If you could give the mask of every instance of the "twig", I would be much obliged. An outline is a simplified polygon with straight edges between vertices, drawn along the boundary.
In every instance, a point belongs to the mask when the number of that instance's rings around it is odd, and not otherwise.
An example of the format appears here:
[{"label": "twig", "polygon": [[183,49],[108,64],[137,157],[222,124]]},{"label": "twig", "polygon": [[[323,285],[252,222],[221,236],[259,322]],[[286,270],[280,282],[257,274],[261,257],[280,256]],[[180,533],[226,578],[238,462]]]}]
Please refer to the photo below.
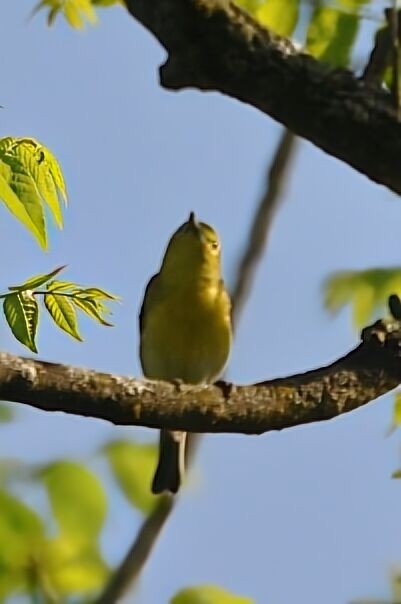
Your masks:
[{"label": "twig", "polygon": [[237,278],[232,291],[232,313],[233,325],[237,324],[239,316],[248,297],[253,281],[256,268],[263,255],[274,217],[282,200],[286,182],[296,144],[296,136],[286,128],[281,135],[273,160],[268,169],[266,189],[255,214],[249,237],[249,242],[238,265]]},{"label": "twig", "polygon": [[118,601],[129,588],[132,588],[139,576],[158,538],[162,529],[171,513],[175,504],[175,499],[169,495],[161,496],[154,509],[144,522],[139,531],[132,546],[127,553],[123,561],[111,578],[100,597],[96,600],[96,604],[113,604]]}]

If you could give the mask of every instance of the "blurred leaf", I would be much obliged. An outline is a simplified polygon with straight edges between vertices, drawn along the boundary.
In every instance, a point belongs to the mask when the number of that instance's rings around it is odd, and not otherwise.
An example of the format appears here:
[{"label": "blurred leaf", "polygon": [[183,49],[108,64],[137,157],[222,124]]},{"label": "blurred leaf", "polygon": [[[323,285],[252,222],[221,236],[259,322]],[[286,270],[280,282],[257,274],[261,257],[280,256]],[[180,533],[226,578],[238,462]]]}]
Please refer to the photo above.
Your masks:
[{"label": "blurred leaf", "polygon": [[103,7],[107,7],[118,4],[123,5],[124,5],[124,0],[92,0],[92,4],[96,6]]},{"label": "blurred leaf", "polygon": [[331,275],[324,284],[324,303],[327,310],[333,313],[338,311],[347,304],[351,304],[353,311],[353,321],[357,327],[361,327],[372,318],[374,313],[385,308],[388,314],[387,303],[388,299],[391,294],[401,295],[401,267],[381,268],[360,271],[340,271]]},{"label": "blurred leaf", "polygon": [[8,289],[12,291],[17,291],[32,290],[44,284],[61,271],[66,267],[62,266],[49,273],[45,274],[40,274],[33,277],[29,279],[22,284],[17,286],[10,286]]},{"label": "blurred leaf", "polygon": [[34,297],[26,292],[7,294],[4,299],[3,307],[5,316],[8,324],[12,332],[16,339],[26,346],[33,352],[37,352],[35,341],[36,332],[38,323],[39,311],[37,302]]},{"label": "blurred leaf", "polygon": [[10,567],[10,572],[13,568],[16,571],[25,568],[30,559],[35,556],[35,551],[41,546],[44,536],[44,530],[41,519],[36,513],[18,499],[3,490],[0,490],[0,567]]},{"label": "blurred leaf", "polygon": [[285,5],[283,6],[283,0],[267,0],[259,6],[254,15],[257,21],[267,28],[280,35],[288,37],[291,36],[297,24],[299,15],[299,0],[285,0]]},{"label": "blurred leaf", "polygon": [[[0,401],[0,423],[8,423],[12,421],[14,419],[15,415],[15,408],[9,404],[10,403]],[[1,466],[1,462],[0,460],[0,464]]]},{"label": "blurred leaf", "polygon": [[104,449],[120,487],[132,505],[145,514],[149,513],[154,507],[158,498],[151,493],[150,487],[152,478],[157,462],[157,447],[152,444],[139,444],[129,441],[115,441],[107,445]]},{"label": "blurred leaf", "polygon": [[79,333],[75,309],[71,301],[65,295],[49,293],[44,296],[44,301],[46,308],[58,327],[76,339],[82,342],[82,339]]},{"label": "blurred leaf", "polygon": [[53,591],[66,596],[87,594],[102,587],[109,575],[109,569],[101,557],[97,547],[92,543],[82,542],[68,536],[64,536],[47,542],[45,550],[43,566],[46,570],[46,578]]},{"label": "blurred leaf", "polygon": [[268,29],[279,35],[290,37],[293,32],[297,24],[299,15],[299,8],[300,0],[238,0],[237,4],[246,10],[260,23]]},{"label": "blurred leaf", "polygon": [[358,31],[359,19],[358,15],[346,13],[339,9],[326,6],[318,6],[314,12],[307,31],[305,50],[315,57],[333,66],[343,67],[349,64],[353,45]]},{"label": "blurred leaf", "polygon": [[245,597],[235,595],[216,586],[210,585],[204,585],[202,586],[191,587],[182,590],[171,599],[170,604],[255,604],[255,600]]},{"label": "blurred leaf", "polygon": [[6,567],[0,567],[0,600],[1,604],[7,601],[10,596],[15,595],[19,592],[23,592],[26,591],[27,585],[27,579],[25,570],[21,568],[17,570]]},{"label": "blurred leaf", "polygon": [[80,538],[83,542],[92,540],[98,536],[104,523],[107,507],[107,502],[104,490],[99,480],[95,474],[84,466],[77,463],[66,461],[59,461],[42,469],[39,476],[43,481],[47,489],[53,513],[59,525],[61,534],[71,537]]},{"label": "blurred leaf", "polygon": [[388,430],[387,434],[388,436],[394,432],[394,430],[398,428],[401,424],[401,391],[398,391],[394,397],[393,414],[391,424]]},{"label": "blurred leaf", "polygon": [[401,576],[400,572],[392,572],[391,582],[392,592],[392,599],[394,603],[396,603],[401,602]]}]

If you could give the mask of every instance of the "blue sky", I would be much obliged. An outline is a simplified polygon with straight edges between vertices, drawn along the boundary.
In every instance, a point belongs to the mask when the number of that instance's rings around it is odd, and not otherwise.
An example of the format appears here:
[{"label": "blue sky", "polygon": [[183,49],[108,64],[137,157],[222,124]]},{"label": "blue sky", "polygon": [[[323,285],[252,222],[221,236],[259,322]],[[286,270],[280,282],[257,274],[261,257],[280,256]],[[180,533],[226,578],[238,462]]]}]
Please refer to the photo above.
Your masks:
[{"label": "blue sky", "polygon": [[[31,275],[67,263],[71,280],[102,286],[122,296],[124,302],[115,310],[113,330],[83,322],[84,345],[67,338],[44,318],[40,326],[39,357],[131,375],[139,375],[137,314],[147,279],[156,271],[169,235],[193,210],[222,235],[225,279],[230,282],[247,237],[248,228],[264,182],[264,173],[281,128],[256,110],[216,93],[162,91],[157,82],[157,69],[165,54],[153,37],[120,9],[104,11],[99,25],[81,34],[60,23],[48,31],[42,17],[27,21],[33,0],[7,1],[1,6],[0,37],[2,72],[0,135],[32,135],[50,147],[60,160],[67,180],[70,201],[64,232],[51,231],[51,250],[44,255],[21,227],[2,209],[0,223],[3,259],[0,277],[2,289]],[[388,597],[390,569],[401,565],[401,483],[389,479],[392,471],[400,465],[401,433],[385,439],[393,402],[390,395],[351,414],[326,422],[256,437],[217,435],[204,438],[190,487],[184,493],[144,573],[137,600],[147,604],[164,604],[181,586],[209,582],[255,598],[258,604],[274,603],[345,604],[356,597]],[[321,281],[334,269],[401,265],[401,200],[304,141],[298,148],[295,169],[287,185],[286,199],[276,218],[268,249],[257,273],[257,280],[239,327],[229,367],[229,379],[241,384],[318,367],[341,355],[358,342],[347,311],[333,320],[322,310]],[[0,457],[16,456],[33,462],[61,456],[87,461],[104,441],[124,435],[142,439],[156,438],[152,431],[112,427],[104,422],[20,408],[17,422],[1,430]],[[133,538],[139,521],[119,494],[115,492],[103,541],[105,557],[117,564]],[[0,323],[2,349],[27,354]],[[100,463],[99,472],[110,480]]]}]

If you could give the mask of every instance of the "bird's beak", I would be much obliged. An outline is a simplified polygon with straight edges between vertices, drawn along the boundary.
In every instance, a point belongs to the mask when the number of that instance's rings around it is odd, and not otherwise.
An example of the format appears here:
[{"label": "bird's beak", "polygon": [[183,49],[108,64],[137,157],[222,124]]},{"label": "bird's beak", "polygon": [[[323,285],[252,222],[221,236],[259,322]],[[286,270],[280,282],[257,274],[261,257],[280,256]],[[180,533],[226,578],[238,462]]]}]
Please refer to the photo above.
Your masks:
[{"label": "bird's beak", "polygon": [[194,230],[199,230],[199,224],[196,217],[194,212],[192,210],[189,216],[188,223],[188,224],[190,227],[196,229]]}]

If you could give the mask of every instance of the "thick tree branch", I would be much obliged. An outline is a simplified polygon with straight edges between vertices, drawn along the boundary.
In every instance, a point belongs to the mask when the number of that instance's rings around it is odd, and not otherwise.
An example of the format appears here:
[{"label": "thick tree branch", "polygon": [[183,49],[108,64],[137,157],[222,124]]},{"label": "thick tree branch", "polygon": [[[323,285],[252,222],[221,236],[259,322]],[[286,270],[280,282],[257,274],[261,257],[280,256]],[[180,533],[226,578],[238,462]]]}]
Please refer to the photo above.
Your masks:
[{"label": "thick tree branch", "polygon": [[401,194],[401,124],[397,119],[397,111],[391,105],[391,96],[371,83],[360,80],[347,70],[341,69],[334,70],[298,50],[286,39],[274,35],[259,25],[244,11],[228,0],[125,0],[131,14],[156,36],[168,52],[168,59],[161,69],[161,82],[164,87],[174,89],[193,87],[203,90],[216,90],[254,106],[330,154],[342,160],[371,179],[386,186],[396,192]]},{"label": "thick tree branch", "polygon": [[247,386],[236,386],[224,383],[207,386],[189,386],[159,381],[146,381],[18,357],[4,353],[0,354],[0,399],[24,403],[48,411],[58,411],[104,419],[116,424],[175,429],[193,432],[230,432],[257,434],[330,418],[357,408],[393,389],[401,382],[401,322],[393,321],[380,321],[363,331],[360,345],[345,356],[328,366],[304,373]]}]

